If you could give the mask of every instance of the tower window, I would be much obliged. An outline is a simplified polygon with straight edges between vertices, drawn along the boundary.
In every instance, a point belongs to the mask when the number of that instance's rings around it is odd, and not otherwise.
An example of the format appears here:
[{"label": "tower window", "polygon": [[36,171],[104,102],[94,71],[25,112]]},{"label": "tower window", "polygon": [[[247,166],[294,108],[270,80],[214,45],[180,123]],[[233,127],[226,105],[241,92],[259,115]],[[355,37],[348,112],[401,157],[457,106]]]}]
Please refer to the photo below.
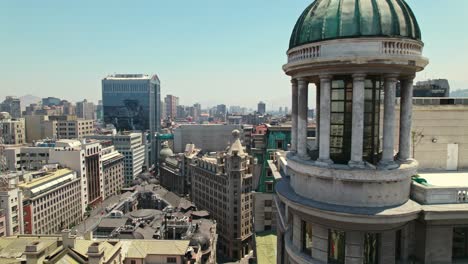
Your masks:
[{"label": "tower window", "polygon": [[[335,163],[347,164],[350,158],[351,146],[352,125],[353,91],[353,79],[349,76],[338,76],[332,81],[331,92],[331,116],[330,139],[330,145],[331,157]],[[379,145],[379,132],[380,110],[380,97],[383,83],[381,82],[379,77],[371,78],[365,79],[365,91],[364,100],[365,104],[364,115],[364,138],[363,151],[364,159],[373,164],[378,163]]]},{"label": "tower window", "polygon": [[380,238],[379,234],[373,233],[366,233],[365,235],[364,248],[364,264],[378,264],[378,251],[380,243]]},{"label": "tower window", "polygon": [[302,231],[301,229],[302,237],[302,252],[303,252],[310,256],[312,252],[312,227],[311,223],[304,221],[302,221]]},{"label": "tower window", "polygon": [[328,250],[328,263],[337,264],[345,264],[345,232],[341,231],[333,230],[329,230],[329,234],[328,239],[329,243]]},{"label": "tower window", "polygon": [[468,260],[468,228],[454,228],[453,231],[453,259],[462,260]]}]

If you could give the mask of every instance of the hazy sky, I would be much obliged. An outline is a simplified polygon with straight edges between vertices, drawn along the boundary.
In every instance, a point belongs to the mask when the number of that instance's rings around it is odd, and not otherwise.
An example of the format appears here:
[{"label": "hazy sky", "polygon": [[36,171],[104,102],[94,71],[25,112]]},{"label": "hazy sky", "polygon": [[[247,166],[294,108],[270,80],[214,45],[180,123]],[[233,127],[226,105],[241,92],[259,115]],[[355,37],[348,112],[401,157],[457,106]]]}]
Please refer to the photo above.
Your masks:
[{"label": "hazy sky", "polygon": [[[101,79],[110,73],[157,73],[162,81],[162,95],[173,94],[179,96],[181,104],[192,104],[199,101],[203,106],[221,103],[254,107],[259,100],[267,102],[267,109],[290,104],[290,83],[280,67],[285,63],[290,34],[299,15],[312,0],[183,0],[113,1],[95,0],[65,1],[61,0],[19,1],[0,0],[0,96],[32,94],[40,97],[53,96],[75,101],[86,98],[95,101],[101,98]],[[468,88],[467,54],[468,42],[467,16],[468,0],[407,0],[418,18],[426,47],[424,53],[430,60],[430,65],[416,78],[448,78],[453,89]]]}]

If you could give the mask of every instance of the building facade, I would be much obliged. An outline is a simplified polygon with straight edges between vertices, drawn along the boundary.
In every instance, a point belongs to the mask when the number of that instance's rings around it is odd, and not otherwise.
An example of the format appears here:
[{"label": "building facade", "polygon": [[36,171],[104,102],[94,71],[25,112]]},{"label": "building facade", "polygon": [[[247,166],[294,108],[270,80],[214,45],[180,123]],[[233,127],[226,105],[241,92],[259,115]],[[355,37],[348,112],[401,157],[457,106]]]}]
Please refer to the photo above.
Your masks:
[{"label": "building facade", "polygon": [[173,96],[175,95],[166,95],[165,100],[166,112],[165,110],[166,116],[164,117],[168,117],[173,119],[177,117],[177,107],[179,104],[179,97]]},{"label": "building facade", "polygon": [[11,119],[7,117],[7,118],[0,119],[0,128],[2,133],[1,135],[3,139],[3,144],[16,145],[24,144],[26,143],[26,139],[25,122],[23,118],[17,119]]},{"label": "building facade", "polygon": [[0,112],[8,112],[12,118],[17,119],[21,118],[22,117],[21,104],[20,99],[17,98],[12,96],[6,96],[5,100],[0,104]]},{"label": "building facade", "polygon": [[[413,97],[450,97],[450,86],[448,80],[444,79],[431,79],[433,80],[421,81],[416,83],[413,88]],[[397,97],[400,97],[401,91],[400,87],[397,85]]]},{"label": "building facade", "polygon": [[18,185],[23,194],[24,230],[24,234],[55,234],[60,232],[61,230],[69,228],[81,222],[82,216],[82,208],[80,179],[75,172],[69,169],[51,169],[53,170],[42,171],[26,174],[22,183]]},{"label": "building facade", "polygon": [[94,103],[90,102],[89,103],[86,99],[84,100],[76,103],[76,116],[79,118],[89,120],[96,120],[96,106]]},{"label": "building facade", "polygon": [[[432,97],[432,98],[413,98],[413,120],[411,144],[412,144],[411,153],[414,158],[418,161],[420,170],[456,171],[456,170],[463,171],[468,169],[468,98]],[[399,107],[397,107],[397,120],[398,122]],[[399,147],[395,146],[396,150]]]},{"label": "building facade", "polygon": [[[155,134],[160,131],[161,117],[160,94],[161,84],[157,75],[152,76],[141,74],[115,74],[107,77],[102,80],[102,99],[104,115],[104,124],[113,124],[118,131],[140,131],[142,132],[149,131],[151,136],[150,138],[152,153],[158,153],[158,145],[155,139]],[[152,162],[156,162],[156,155],[151,156]]]},{"label": "building facade", "polygon": [[0,208],[3,212],[5,217],[5,236],[13,236],[23,234],[24,230],[23,211],[23,195],[21,191],[22,190],[17,187],[20,182],[20,173],[16,172],[12,173],[3,174],[1,179],[0,186]]},{"label": "building facade", "polygon": [[257,111],[258,113],[263,115],[264,114],[266,113],[266,104],[263,102],[259,102],[257,106]]},{"label": "building facade", "polygon": [[108,146],[103,146],[102,153],[103,176],[104,194],[104,199],[119,194],[119,192],[124,186],[124,161],[125,157],[117,151],[113,145],[106,145]]},{"label": "building facade", "polygon": [[[307,7],[298,21],[291,36],[287,63],[282,68],[291,77],[292,95],[292,135],[291,152],[287,154],[287,165],[284,177],[276,183],[278,219],[278,263],[405,263],[409,262],[430,263],[451,263],[444,252],[447,246],[442,250],[440,240],[451,240],[452,232],[440,237],[441,231],[429,218],[435,214],[426,212],[418,201],[411,199],[412,177],[417,174],[418,163],[411,157],[413,79],[416,73],[424,69],[428,62],[422,55],[423,46],[420,30],[414,15],[405,1],[393,2],[353,0],[342,6],[339,0],[326,1],[318,0]],[[318,139],[312,148],[307,147],[307,117],[309,84],[315,84],[318,126]],[[396,86],[399,81],[401,86],[400,119],[396,123]],[[466,214],[466,207],[456,205],[459,214]],[[383,120],[379,109],[383,102]],[[399,127],[399,137],[395,135],[395,127]],[[460,224],[465,225],[467,221],[460,218]],[[441,251],[435,250],[436,242]],[[378,23],[384,18],[387,23]],[[395,145],[399,146],[395,156]],[[455,215],[446,214],[450,218]]]},{"label": "building facade", "polygon": [[102,158],[102,147],[99,142],[95,141],[61,140],[59,140],[51,151],[49,161],[52,163],[57,163],[67,167],[77,172],[80,180],[82,208],[84,214],[87,208],[102,202],[104,195],[103,173]]},{"label": "building facade", "polygon": [[253,158],[246,154],[239,138],[240,134],[238,130],[234,130],[233,133],[234,138],[233,143],[225,153],[221,152],[214,156],[205,156],[201,158],[195,158],[191,166],[192,186],[192,198],[195,204],[200,208],[208,211],[217,222],[219,249],[226,256],[235,259],[240,259],[249,253],[252,248],[253,217],[252,176],[252,170]]},{"label": "building facade", "polygon": [[174,130],[174,153],[180,153],[184,152],[187,144],[194,144],[205,151],[210,152],[222,151],[227,147],[232,140],[231,134],[233,130],[237,129],[241,129],[241,125],[226,125],[209,124],[205,125],[182,125]]},{"label": "building facade", "polygon": [[26,136],[26,140],[29,144],[35,141],[49,138],[50,139],[57,139],[57,121],[50,117],[46,115],[24,115],[25,120]]},{"label": "building facade", "polygon": [[115,149],[123,155],[124,155],[124,186],[130,186],[137,177],[143,170],[143,166],[145,161],[145,146],[143,143],[142,133],[132,132],[134,133],[124,133],[112,135],[93,135],[86,138],[101,140],[110,140],[115,147]]},{"label": "building facade", "polygon": [[191,174],[190,165],[195,157],[202,151],[193,144],[187,144],[184,152],[174,155],[171,149],[164,143],[160,155],[160,175],[159,179],[161,185],[171,191],[176,193],[180,196],[185,196],[191,194]]},{"label": "building facade", "polygon": [[49,147],[35,147],[17,146],[15,147],[8,147],[4,149],[4,153],[6,158],[7,166],[10,171],[19,171],[23,170],[28,171],[33,171],[41,169],[49,162],[49,155],[51,148]]},{"label": "building facade", "polygon": [[95,120],[88,120],[79,119],[75,120],[61,120],[57,122],[57,135],[58,139],[80,139],[86,136],[94,134],[95,130],[94,125]]}]

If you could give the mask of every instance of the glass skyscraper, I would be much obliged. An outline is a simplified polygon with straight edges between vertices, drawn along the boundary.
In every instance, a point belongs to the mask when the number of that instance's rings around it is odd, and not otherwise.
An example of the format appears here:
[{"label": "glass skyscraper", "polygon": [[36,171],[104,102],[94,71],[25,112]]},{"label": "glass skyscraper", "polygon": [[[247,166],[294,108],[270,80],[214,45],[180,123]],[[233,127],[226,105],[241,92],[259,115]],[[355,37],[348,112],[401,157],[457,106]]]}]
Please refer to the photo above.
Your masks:
[{"label": "glass skyscraper", "polygon": [[[149,131],[153,136],[151,139],[155,138],[154,134],[160,130],[160,81],[156,74],[152,76],[141,74],[115,74],[104,78],[102,81],[102,99],[104,120],[105,124],[113,124],[118,131]],[[155,140],[151,140],[152,150],[152,154],[157,153],[158,147]],[[152,155],[152,159],[154,162],[156,157]]]}]

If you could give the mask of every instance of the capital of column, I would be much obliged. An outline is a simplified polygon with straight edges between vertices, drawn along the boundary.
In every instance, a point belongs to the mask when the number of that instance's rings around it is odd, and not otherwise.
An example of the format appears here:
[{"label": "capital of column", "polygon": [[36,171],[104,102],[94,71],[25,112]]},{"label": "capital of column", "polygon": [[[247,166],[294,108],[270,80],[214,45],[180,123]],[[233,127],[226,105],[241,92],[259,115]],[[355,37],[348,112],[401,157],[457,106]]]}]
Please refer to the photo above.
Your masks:
[{"label": "capital of column", "polygon": [[397,82],[398,80],[398,75],[396,74],[388,74],[384,76],[385,81],[388,82]]},{"label": "capital of column", "polygon": [[413,82],[415,78],[415,75],[408,75],[410,76],[405,76],[400,78],[401,81],[409,81]]},{"label": "capital of column", "polygon": [[298,78],[296,79],[298,84],[300,85],[304,85],[309,83],[309,80],[306,78]]},{"label": "capital of column", "polygon": [[324,75],[320,75],[319,78],[321,82],[330,82],[333,77],[332,75],[326,74]]},{"label": "capital of column", "polygon": [[297,79],[292,78],[291,80],[291,84],[293,85],[297,85],[298,82]]},{"label": "capital of column", "polygon": [[352,75],[354,81],[364,81],[367,75],[362,73],[357,73]]}]

